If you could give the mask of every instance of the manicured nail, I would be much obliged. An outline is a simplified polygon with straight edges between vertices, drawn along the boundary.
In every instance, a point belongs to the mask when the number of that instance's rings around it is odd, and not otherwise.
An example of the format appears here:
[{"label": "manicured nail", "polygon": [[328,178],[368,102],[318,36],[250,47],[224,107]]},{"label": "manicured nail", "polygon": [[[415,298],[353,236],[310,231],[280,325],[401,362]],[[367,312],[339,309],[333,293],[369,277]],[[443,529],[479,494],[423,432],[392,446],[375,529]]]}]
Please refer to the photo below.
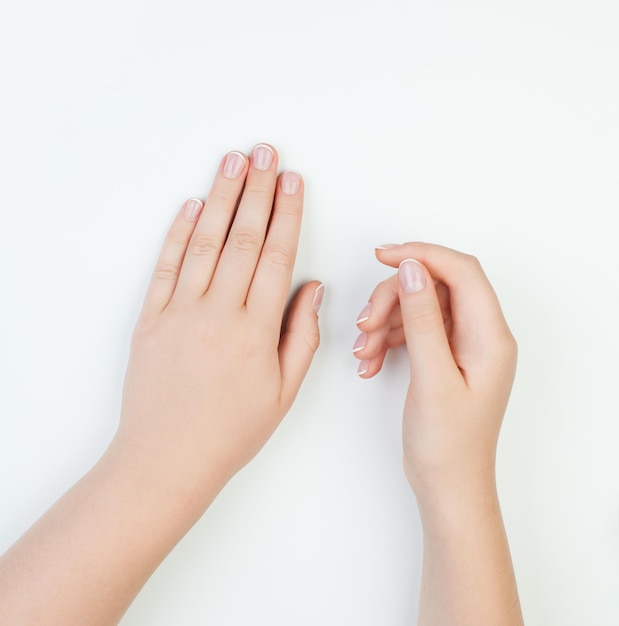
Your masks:
[{"label": "manicured nail", "polygon": [[408,294],[417,292],[423,289],[425,285],[425,274],[420,263],[414,259],[405,259],[400,264],[398,272],[401,288],[403,292]]},{"label": "manicured nail", "polygon": [[386,243],[388,244],[383,244],[375,247],[377,248],[374,249],[380,250],[384,250],[389,249],[396,248],[401,246],[401,244],[393,243]]},{"label": "manicured nail", "polygon": [[366,359],[361,361],[358,367],[357,373],[360,377],[361,376],[368,372],[370,361]]},{"label": "manicured nail", "polygon": [[368,302],[362,310],[358,317],[355,324],[359,324],[369,319],[371,311],[371,303]]},{"label": "manicured nail", "polygon": [[238,152],[230,152],[226,157],[223,170],[223,175],[229,179],[236,179],[243,171],[245,164],[245,156]]},{"label": "manicured nail", "polygon": [[201,210],[203,206],[203,202],[196,198],[191,198],[186,201],[184,208],[184,215],[187,220],[193,221],[197,217]]},{"label": "manicured nail", "polygon": [[361,350],[366,347],[367,343],[368,336],[366,332],[362,332],[359,336],[355,342],[352,350],[353,354]]},{"label": "manicured nail", "polygon": [[300,187],[301,180],[299,175],[295,172],[291,171],[285,171],[281,176],[281,181],[280,183],[283,193],[290,195],[293,195],[297,193]]},{"label": "manicured nail", "polygon": [[312,304],[313,309],[318,316],[318,314],[323,301],[324,293],[324,286],[322,283],[316,288]]},{"label": "manicured nail", "polygon": [[274,154],[272,149],[268,146],[264,144],[260,144],[255,146],[252,153],[252,159],[254,167],[259,170],[265,171],[269,169],[273,161]]}]

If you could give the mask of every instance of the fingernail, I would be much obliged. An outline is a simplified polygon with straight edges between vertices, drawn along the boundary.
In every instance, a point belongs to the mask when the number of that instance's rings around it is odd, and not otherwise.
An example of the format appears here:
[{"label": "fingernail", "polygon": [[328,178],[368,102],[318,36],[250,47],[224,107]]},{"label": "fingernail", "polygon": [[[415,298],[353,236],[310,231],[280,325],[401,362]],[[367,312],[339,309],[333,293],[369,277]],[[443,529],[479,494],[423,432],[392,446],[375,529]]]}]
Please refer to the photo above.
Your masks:
[{"label": "fingernail", "polygon": [[230,152],[226,157],[223,170],[223,175],[229,179],[236,179],[243,171],[245,164],[245,156],[238,152]]},{"label": "fingernail", "polygon": [[375,247],[375,249],[379,250],[383,250],[395,248],[401,246],[401,244],[393,243],[386,243],[388,244],[383,244]]},{"label": "fingernail", "polygon": [[360,376],[368,372],[369,366],[370,361],[366,359],[361,361],[358,367],[357,374]]},{"label": "fingernail", "polygon": [[323,301],[324,293],[324,286],[322,283],[316,288],[312,304],[313,309],[318,316],[318,314]]},{"label": "fingernail", "polygon": [[400,264],[398,272],[401,288],[403,292],[408,294],[417,292],[423,289],[425,285],[425,274],[420,263],[414,259],[405,259]]},{"label": "fingernail", "polygon": [[368,320],[370,316],[371,310],[371,303],[368,302],[362,310],[359,315],[356,321],[356,324],[358,324]]},{"label": "fingernail", "polygon": [[363,349],[367,344],[368,335],[364,332],[362,332],[359,336],[355,342],[352,350],[353,354]]},{"label": "fingernail", "polygon": [[300,187],[301,180],[299,175],[295,172],[291,171],[287,171],[282,174],[280,183],[283,193],[290,195],[293,195],[297,193]]},{"label": "fingernail", "polygon": [[184,208],[184,215],[187,220],[193,221],[197,216],[200,212],[203,206],[202,201],[196,198],[191,198],[186,201]]},{"label": "fingernail", "polygon": [[269,169],[273,161],[273,157],[274,155],[272,149],[268,146],[264,144],[260,144],[255,146],[252,153],[252,159],[254,167],[259,170],[265,171]]}]

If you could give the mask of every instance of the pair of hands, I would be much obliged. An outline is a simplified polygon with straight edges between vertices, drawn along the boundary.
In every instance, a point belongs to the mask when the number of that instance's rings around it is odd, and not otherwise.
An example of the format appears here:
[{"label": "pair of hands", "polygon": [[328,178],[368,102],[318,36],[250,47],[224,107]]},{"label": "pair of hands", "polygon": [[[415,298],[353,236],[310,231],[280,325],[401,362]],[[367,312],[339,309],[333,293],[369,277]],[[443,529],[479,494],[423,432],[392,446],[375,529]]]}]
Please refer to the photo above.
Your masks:
[{"label": "pair of hands", "polygon": [[[226,482],[262,448],[293,402],[319,343],[317,314],[324,290],[316,280],[301,288],[284,320],[300,228],[303,200],[303,180],[295,172],[278,173],[278,155],[269,145],[258,145],[249,157],[233,151],[224,157],[206,201],[188,199],[177,216],[164,243],[132,341],[119,429],[110,447],[95,466],[47,511],[0,559],[0,622],[4,624],[115,625],[153,571],[206,509]],[[516,348],[493,292],[476,259],[438,246],[412,243],[379,247],[378,260],[399,270],[394,276],[378,285],[357,322],[361,332],[354,349],[363,379],[378,373],[388,349],[407,343],[411,376],[404,412],[404,469],[417,497],[424,530],[424,550],[418,621],[419,625],[472,624],[522,626],[522,616],[494,482],[494,457],[499,429],[514,375]]]},{"label": "pair of hands", "polygon": [[[114,445],[140,462],[151,481],[175,490],[184,489],[191,498],[200,498],[202,477],[208,475],[221,487],[260,450],[290,408],[319,345],[318,312],[324,291],[321,282],[306,283],[295,298],[282,328],[299,236],[303,204],[303,180],[296,172],[286,171],[278,176],[278,153],[269,145],[259,144],[249,157],[234,151],[223,158],[206,202],[191,198],[183,206],[166,237],[133,338],[124,391],[121,421]],[[494,293],[476,258],[427,243],[380,246],[376,252],[379,262],[399,269],[395,275],[377,286],[357,321],[361,334],[354,347],[361,377],[368,378],[380,371],[387,350],[407,343],[411,372],[403,423],[404,469],[419,498],[426,490],[451,489],[493,469],[497,438],[514,375],[516,348]]]}]

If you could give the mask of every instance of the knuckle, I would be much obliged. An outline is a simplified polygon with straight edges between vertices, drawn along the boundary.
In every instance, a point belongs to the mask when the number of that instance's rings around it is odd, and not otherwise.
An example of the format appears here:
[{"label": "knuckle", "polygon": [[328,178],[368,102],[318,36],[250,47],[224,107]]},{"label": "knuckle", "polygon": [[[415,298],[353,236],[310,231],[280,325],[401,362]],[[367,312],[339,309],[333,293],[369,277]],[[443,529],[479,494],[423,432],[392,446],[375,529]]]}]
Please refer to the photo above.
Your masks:
[{"label": "knuckle", "polygon": [[179,275],[180,268],[176,265],[168,263],[160,263],[156,265],[153,274],[153,278],[160,280],[176,280]]},{"label": "knuckle", "polygon": [[494,355],[492,359],[502,359],[507,363],[516,364],[518,353],[518,345],[514,337],[508,329],[507,329],[496,334],[493,339],[491,353]]},{"label": "knuckle", "polygon": [[254,181],[247,190],[246,195],[251,202],[262,202],[266,200],[272,203],[273,197],[273,189],[272,185],[265,181]]},{"label": "knuckle", "polygon": [[264,252],[265,258],[272,263],[286,268],[291,266],[293,262],[293,258],[288,249],[283,246],[278,246],[272,245],[264,248]]},{"label": "knuckle", "polygon": [[151,342],[153,337],[156,333],[157,327],[157,316],[147,314],[143,312],[140,316],[135,326],[131,340],[131,350],[139,350],[143,349]]},{"label": "knuckle", "polygon": [[191,242],[190,248],[192,253],[199,256],[207,255],[215,253],[218,253],[221,248],[221,241],[209,235],[197,235]]},{"label": "knuckle", "polygon": [[423,333],[429,333],[434,332],[439,328],[443,326],[443,321],[442,316],[433,303],[420,303],[408,310],[406,317],[406,322],[412,326],[416,332]]},{"label": "knuckle", "polygon": [[467,263],[472,267],[476,269],[477,269],[481,268],[481,264],[479,260],[476,256],[469,254],[464,254],[464,257]]},{"label": "knuckle", "polygon": [[517,360],[518,350],[518,344],[511,332],[507,331],[502,341],[503,349],[508,357],[513,361]]},{"label": "knuckle", "polygon": [[238,232],[231,233],[231,242],[236,249],[246,251],[252,251],[259,247],[259,238],[256,233],[247,230],[237,231]]},{"label": "knuckle", "polygon": [[235,193],[231,192],[231,189],[221,181],[217,181],[212,187],[208,197],[209,208],[217,209],[223,207],[229,208],[234,202],[236,200]]},{"label": "knuckle", "polygon": [[184,231],[183,233],[180,229],[178,230],[175,229],[170,231],[168,238],[169,242],[176,245],[183,246],[183,247],[187,245],[188,236]]},{"label": "knuckle", "polygon": [[276,208],[276,212],[278,216],[290,217],[297,219],[302,215],[303,209],[302,203],[292,200],[290,201],[283,201],[279,202]]}]

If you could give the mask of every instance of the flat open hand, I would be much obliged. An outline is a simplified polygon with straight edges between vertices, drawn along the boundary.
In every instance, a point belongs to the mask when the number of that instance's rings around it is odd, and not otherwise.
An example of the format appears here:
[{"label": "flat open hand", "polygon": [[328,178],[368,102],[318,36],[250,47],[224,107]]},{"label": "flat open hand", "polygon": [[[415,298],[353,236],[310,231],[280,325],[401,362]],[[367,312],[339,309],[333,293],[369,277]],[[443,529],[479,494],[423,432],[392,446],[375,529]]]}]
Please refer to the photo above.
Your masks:
[{"label": "flat open hand", "polygon": [[303,179],[290,171],[277,176],[277,153],[268,145],[255,146],[251,159],[235,151],[224,157],[206,202],[191,198],[183,206],[164,243],[133,338],[119,429],[109,448],[93,468],[62,497],[0,558],[0,624],[67,626],[116,624],[153,571],[209,506],[221,488],[266,442],[292,403],[319,343],[316,311],[323,295],[320,282],[306,284],[293,302],[284,330],[282,326],[298,241],[303,201]]},{"label": "flat open hand", "polygon": [[158,260],[135,331],[125,384],[121,422],[115,444],[141,456],[158,478],[199,490],[202,476],[216,477],[223,484],[260,450],[291,406],[319,343],[317,312],[322,296],[322,285],[316,281],[306,284],[295,299],[282,334],[282,321],[290,289],[303,209],[303,181],[297,173],[288,171],[277,177],[278,155],[272,147],[262,144],[255,147],[249,161],[242,153],[230,152],[223,160],[206,201],[188,199],[172,225]]}]

